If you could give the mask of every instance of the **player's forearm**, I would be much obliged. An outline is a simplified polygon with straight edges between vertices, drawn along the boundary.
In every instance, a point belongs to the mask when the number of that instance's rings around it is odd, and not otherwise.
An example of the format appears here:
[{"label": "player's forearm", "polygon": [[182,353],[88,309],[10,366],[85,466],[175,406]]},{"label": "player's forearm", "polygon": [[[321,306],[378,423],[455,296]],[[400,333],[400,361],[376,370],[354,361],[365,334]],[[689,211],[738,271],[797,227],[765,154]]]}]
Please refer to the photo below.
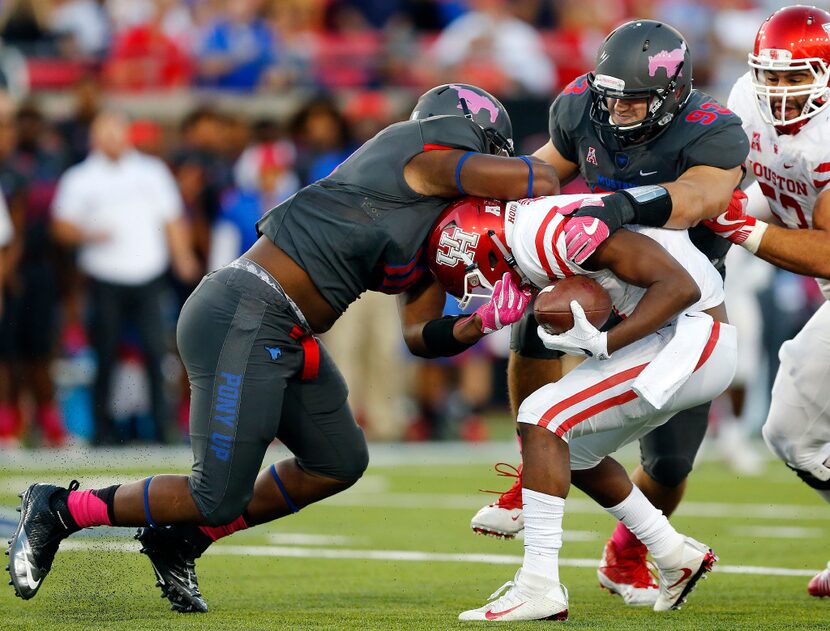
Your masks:
[{"label": "player's forearm", "polygon": [[696,302],[700,297],[700,291],[695,283],[677,283],[668,279],[664,281],[659,281],[650,286],[645,294],[629,317],[614,327],[608,332],[607,341],[607,350],[611,353],[651,334],[664,326],[684,310]]},{"label": "player's forearm", "polygon": [[799,274],[822,278],[830,279],[830,232],[822,230],[802,229],[795,230],[772,225],[768,225],[755,256],[781,268]]},{"label": "player's forearm", "polygon": [[481,325],[481,321],[479,315],[446,317],[407,327],[404,332],[404,340],[411,353],[416,356],[426,358],[431,358],[452,356],[464,351],[484,336]]},{"label": "player's forearm", "polygon": [[700,221],[714,217],[723,212],[729,204],[734,188],[716,184],[709,186],[699,181],[685,181],[679,180],[664,185],[672,200],[672,210],[671,215],[664,227],[675,229],[685,229],[697,225]]},{"label": "player's forearm", "polygon": [[448,151],[430,151],[415,156],[406,167],[404,173],[406,181],[411,188],[422,195],[456,197],[462,194],[506,200],[557,194],[559,190],[559,181],[554,167],[530,156],[527,163],[521,159],[452,150]]}]

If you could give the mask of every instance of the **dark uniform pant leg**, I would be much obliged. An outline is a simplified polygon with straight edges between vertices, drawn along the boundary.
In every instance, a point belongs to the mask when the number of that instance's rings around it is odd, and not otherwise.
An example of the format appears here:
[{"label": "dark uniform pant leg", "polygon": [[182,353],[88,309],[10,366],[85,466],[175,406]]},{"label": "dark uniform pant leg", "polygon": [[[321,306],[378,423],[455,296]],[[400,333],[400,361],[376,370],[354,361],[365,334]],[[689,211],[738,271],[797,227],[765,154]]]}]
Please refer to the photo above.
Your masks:
[{"label": "dark uniform pant leg", "polygon": [[221,525],[231,522],[242,513],[252,497],[255,481],[261,467],[266,449],[275,436],[279,425],[287,381],[302,367],[302,350],[288,334],[294,324],[283,305],[272,303],[273,296],[262,293],[263,283],[245,271],[222,269],[202,281],[183,307],[177,331],[178,346],[191,384],[190,432],[194,461],[189,483],[193,500],[209,525]]},{"label": "dark uniform pant leg", "polygon": [[368,451],[363,431],[357,424],[347,401],[348,389],[343,377],[323,345],[319,343],[320,364],[317,378],[307,381],[293,379],[289,382],[284,401],[283,414],[277,436],[296,456],[298,465],[306,471],[344,481],[354,481],[360,478],[368,465]]},{"label": "dark uniform pant leg", "polygon": [[168,331],[165,325],[162,306],[164,293],[167,288],[165,278],[161,277],[135,288],[131,304],[131,314],[140,337],[149,381],[156,441],[167,442],[170,416],[162,367],[165,353]]},{"label": "dark uniform pant leg", "polygon": [[676,487],[682,483],[692,470],[695,458],[706,432],[711,402],[707,402],[678,413],[667,422],[640,439],[641,461],[644,470],[654,480],[665,487]]},{"label": "dark uniform pant leg", "polygon": [[95,425],[94,442],[105,443],[113,439],[112,419],[109,408],[112,380],[116,364],[118,346],[125,314],[125,300],[121,286],[94,280],[90,284],[90,298],[92,315],[90,337],[91,344],[96,356],[97,368],[93,391],[93,401]]}]

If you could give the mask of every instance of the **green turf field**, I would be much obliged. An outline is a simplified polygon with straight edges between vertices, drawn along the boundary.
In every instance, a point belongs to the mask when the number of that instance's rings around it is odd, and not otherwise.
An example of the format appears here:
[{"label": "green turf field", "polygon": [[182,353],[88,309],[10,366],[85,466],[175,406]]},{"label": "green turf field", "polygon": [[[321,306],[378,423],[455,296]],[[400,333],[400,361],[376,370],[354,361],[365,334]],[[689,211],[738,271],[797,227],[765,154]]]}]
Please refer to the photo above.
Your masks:
[{"label": "green turf field", "polygon": [[[476,627],[476,623],[458,623],[455,616],[462,610],[479,606],[518,569],[523,545],[473,535],[467,526],[473,511],[489,497],[477,493],[478,488],[499,488],[503,483],[483,461],[464,464],[443,464],[466,460],[463,446],[454,457],[449,451],[429,464],[418,464],[418,458],[402,458],[407,464],[393,465],[388,457],[370,468],[364,480],[347,493],[278,522],[228,538],[198,562],[200,584],[212,611],[205,616],[173,614],[159,596],[149,564],[128,537],[98,538],[86,531],[66,542],[36,599],[26,603],[14,597],[11,586],[0,590],[0,629],[72,630],[283,629],[445,629]],[[812,600],[804,590],[809,577],[830,559],[830,509],[781,465],[770,461],[764,477],[742,480],[715,462],[702,463],[691,480],[686,502],[673,520],[678,529],[712,546],[721,557],[720,569],[700,584],[682,610],[661,614],[623,606],[621,599],[597,588],[594,564],[613,525],[611,519],[576,491],[572,494],[566,515],[561,577],[570,591],[570,629],[821,629],[830,627],[830,599]],[[46,471],[0,465],[0,504],[7,519],[16,499],[13,491],[32,481],[69,482],[52,461]],[[70,473],[87,484],[140,477],[140,470],[78,469],[73,465]],[[501,623],[504,628],[555,623]],[[786,569],[797,575],[772,575],[770,568]]]}]

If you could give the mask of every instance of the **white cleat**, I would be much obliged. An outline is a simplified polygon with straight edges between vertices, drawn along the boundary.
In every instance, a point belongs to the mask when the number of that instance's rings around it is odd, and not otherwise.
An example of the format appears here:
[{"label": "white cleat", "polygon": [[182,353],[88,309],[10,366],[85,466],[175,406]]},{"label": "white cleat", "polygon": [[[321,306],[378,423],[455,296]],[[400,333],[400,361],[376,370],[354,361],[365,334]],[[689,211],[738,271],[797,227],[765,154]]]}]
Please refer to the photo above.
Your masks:
[{"label": "white cleat", "polygon": [[513,539],[524,527],[524,519],[523,514],[521,466],[517,468],[505,463],[497,463],[495,468],[499,476],[514,478],[514,482],[509,489],[501,493],[496,501],[484,507],[478,511],[471,521],[471,529],[478,534],[493,536],[498,538]]},{"label": "white cleat", "polygon": [[482,507],[472,519],[470,524],[473,531],[479,534],[493,536],[498,538],[511,539],[515,538],[524,528],[524,520],[522,508],[507,508],[495,503]]},{"label": "white cleat", "polygon": [[655,559],[655,564],[658,570],[660,589],[659,595],[654,605],[654,611],[666,611],[672,609],[679,609],[701,577],[705,578],[705,574],[712,570],[718,558],[709,547],[689,537],[685,537],[683,544],[674,552],[661,559]]},{"label": "white cleat", "polygon": [[[498,622],[540,620],[566,621],[568,617],[568,592],[561,583],[553,583],[543,576],[523,575],[520,568],[513,580],[506,583],[490,596],[490,602],[480,608],[462,612],[457,619],[464,621],[475,621]],[[499,596],[506,589],[504,594]]]}]

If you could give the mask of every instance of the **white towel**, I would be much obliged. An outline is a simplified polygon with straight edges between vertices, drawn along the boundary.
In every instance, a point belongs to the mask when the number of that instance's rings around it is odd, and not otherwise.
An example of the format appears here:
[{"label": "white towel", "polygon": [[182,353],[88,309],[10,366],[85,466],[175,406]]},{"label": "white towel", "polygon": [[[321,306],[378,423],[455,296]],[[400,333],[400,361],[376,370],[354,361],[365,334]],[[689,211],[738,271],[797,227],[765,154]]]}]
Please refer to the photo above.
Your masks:
[{"label": "white towel", "polygon": [[714,321],[709,315],[701,312],[682,313],[673,325],[674,335],[635,380],[632,384],[632,389],[659,411],[666,403],[688,379],[693,372],[705,346],[709,339]]}]

